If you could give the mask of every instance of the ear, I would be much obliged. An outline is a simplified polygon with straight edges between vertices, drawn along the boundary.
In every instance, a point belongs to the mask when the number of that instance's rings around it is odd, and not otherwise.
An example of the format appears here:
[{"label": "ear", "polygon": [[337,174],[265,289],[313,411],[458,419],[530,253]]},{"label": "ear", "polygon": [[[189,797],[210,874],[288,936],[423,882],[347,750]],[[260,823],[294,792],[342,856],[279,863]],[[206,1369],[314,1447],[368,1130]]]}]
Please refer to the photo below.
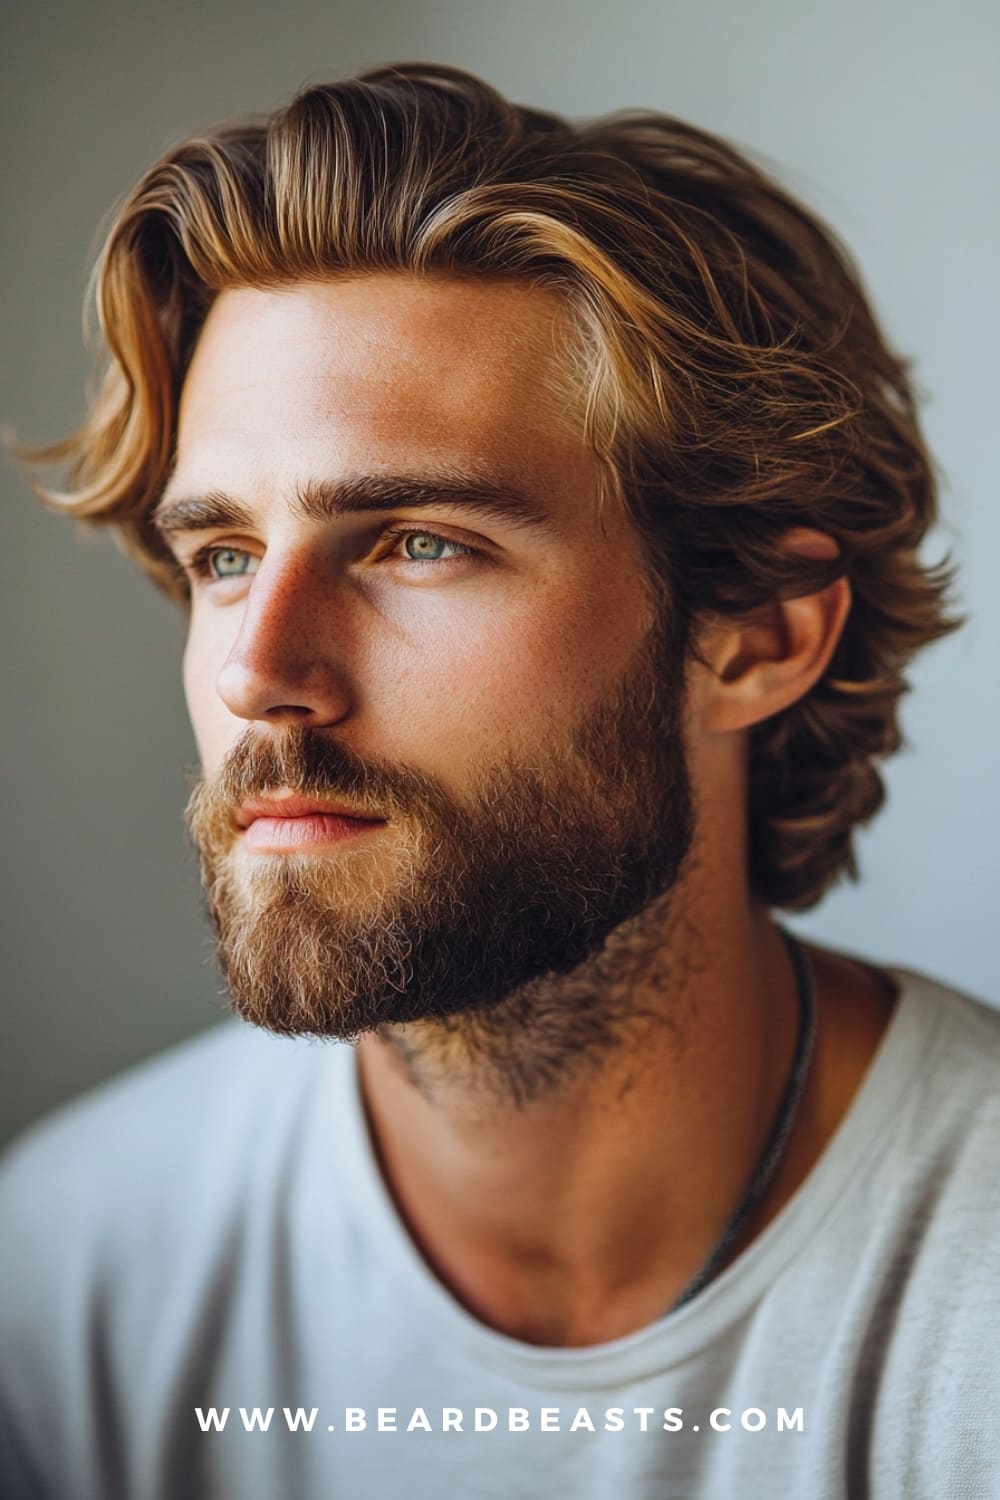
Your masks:
[{"label": "ear", "polygon": [[[851,604],[850,586],[843,576],[818,592],[787,600],[777,600],[741,620],[718,620],[704,633],[699,646],[706,669],[701,685],[698,714],[703,731],[713,734],[745,729],[771,716],[803,697],[822,675],[836,647]],[[820,560],[837,558],[837,543],[823,532],[797,527],[782,535],[777,546],[785,554]]]}]

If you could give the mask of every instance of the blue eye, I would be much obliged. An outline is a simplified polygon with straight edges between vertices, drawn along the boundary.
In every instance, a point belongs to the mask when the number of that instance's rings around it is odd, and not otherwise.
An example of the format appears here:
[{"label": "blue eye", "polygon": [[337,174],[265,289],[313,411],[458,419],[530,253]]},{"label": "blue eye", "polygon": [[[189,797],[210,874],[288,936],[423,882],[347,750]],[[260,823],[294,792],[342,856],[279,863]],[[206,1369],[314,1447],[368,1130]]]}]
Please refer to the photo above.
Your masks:
[{"label": "blue eye", "polygon": [[[228,548],[212,548],[205,557],[211,577],[218,579],[242,576],[248,572],[248,565],[256,561],[252,555],[242,549]],[[237,566],[230,566],[233,562]]]},{"label": "blue eye", "polygon": [[442,560],[447,556],[472,555],[472,549],[433,533],[410,531],[402,535],[402,543],[405,557],[409,560],[431,562]]}]

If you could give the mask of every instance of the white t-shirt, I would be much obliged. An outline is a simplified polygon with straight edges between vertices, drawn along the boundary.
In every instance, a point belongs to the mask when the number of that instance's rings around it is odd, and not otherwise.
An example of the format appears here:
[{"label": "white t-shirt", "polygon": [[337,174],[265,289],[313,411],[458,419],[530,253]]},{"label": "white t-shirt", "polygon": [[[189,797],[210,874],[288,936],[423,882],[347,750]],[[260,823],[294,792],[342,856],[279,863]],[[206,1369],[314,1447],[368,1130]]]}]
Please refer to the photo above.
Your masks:
[{"label": "white t-shirt", "polygon": [[1000,1012],[910,973],[896,972],[901,998],[854,1103],[808,1178],[758,1239],[688,1305],[632,1336],[582,1350],[528,1346],[482,1326],[438,1282],[415,1250],[383,1185],[365,1128],[352,1047],[276,1039],[234,1021],[136,1070],[34,1129],[10,1154],[0,1178],[0,1493],[8,1500],[484,1500],[556,1497],[560,1500],[961,1500],[1000,1495]]}]

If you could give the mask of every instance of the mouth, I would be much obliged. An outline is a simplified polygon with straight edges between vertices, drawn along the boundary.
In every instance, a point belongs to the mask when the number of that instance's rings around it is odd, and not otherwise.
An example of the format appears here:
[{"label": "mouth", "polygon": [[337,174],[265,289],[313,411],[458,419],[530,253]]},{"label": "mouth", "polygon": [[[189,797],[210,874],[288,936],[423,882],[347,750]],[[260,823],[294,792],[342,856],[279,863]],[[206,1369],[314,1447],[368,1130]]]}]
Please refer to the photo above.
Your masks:
[{"label": "mouth", "polygon": [[387,819],[361,812],[344,804],[290,795],[247,799],[241,805],[236,815],[236,823],[243,831],[243,844],[246,849],[271,852],[295,852],[311,847],[340,843],[360,837],[384,826]]}]

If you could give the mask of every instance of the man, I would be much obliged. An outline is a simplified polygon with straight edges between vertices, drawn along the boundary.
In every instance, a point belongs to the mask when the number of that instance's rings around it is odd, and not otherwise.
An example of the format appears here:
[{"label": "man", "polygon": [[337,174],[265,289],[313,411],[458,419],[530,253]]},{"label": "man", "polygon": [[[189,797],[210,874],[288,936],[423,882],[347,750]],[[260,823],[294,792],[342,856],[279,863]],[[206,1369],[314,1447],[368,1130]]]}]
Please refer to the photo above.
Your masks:
[{"label": "man", "polygon": [[724,143],[661,116],[623,117],[580,128],[510,104],[467,74],[412,65],[308,90],[272,120],[186,143],[146,174],[117,218],[99,271],[108,378],[80,433],[43,456],[70,460],[71,491],[50,501],[107,524],[190,615],[184,681],[203,768],[187,809],[233,1005],[242,1018],[113,1084],[35,1132],[12,1153],[4,1176],[4,1493],[57,1497],[600,1496],[931,1496],[996,1494],[996,1126],[1000,1017],[927,979],[794,942],[772,912],[811,905],[853,862],[852,831],[882,800],[875,759],[898,745],[895,710],[910,655],[945,631],[944,574],[917,559],[935,498],[903,365],[888,351],[848,262],[812,218]]}]

